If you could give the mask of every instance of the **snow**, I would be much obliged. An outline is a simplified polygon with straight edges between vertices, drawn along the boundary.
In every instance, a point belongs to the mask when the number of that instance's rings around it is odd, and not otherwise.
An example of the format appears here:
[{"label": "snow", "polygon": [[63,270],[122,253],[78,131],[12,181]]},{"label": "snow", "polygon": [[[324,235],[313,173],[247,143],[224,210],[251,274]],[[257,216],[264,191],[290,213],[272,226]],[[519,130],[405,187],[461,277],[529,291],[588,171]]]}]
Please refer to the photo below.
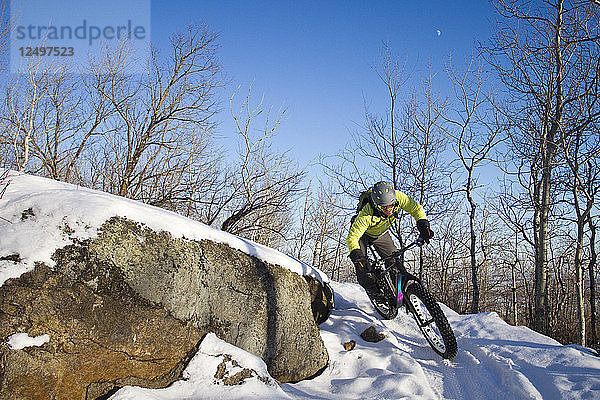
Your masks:
[{"label": "snow", "polygon": [[[401,310],[397,318],[390,321],[380,321],[360,285],[330,282],[335,292],[335,308],[327,321],[320,325],[320,332],[330,357],[328,366],[319,377],[293,384],[280,384],[270,377],[262,360],[221,340],[213,334],[207,335],[179,381],[164,389],[123,388],[112,396],[111,400],[238,399],[435,399],[600,399],[600,359],[592,350],[578,346],[565,346],[527,328],[508,325],[495,313],[460,315],[442,305],[456,334],[459,352],[452,361],[443,360],[433,352],[410,316]],[[205,238],[225,243],[297,272],[328,280],[320,271],[274,250],[227,234],[169,212],[110,195],[40,178],[11,172],[12,181],[0,203],[0,258],[20,254],[17,263],[9,257],[0,263],[0,283],[33,268],[35,260],[53,264],[49,257],[55,249],[70,243],[75,238],[94,237],[98,226],[116,214],[142,222],[152,229],[169,231],[175,236],[196,239]],[[11,345],[41,345],[51,338],[44,335],[33,338],[17,332],[5,339]],[[246,369],[254,371],[241,384],[230,386],[216,376],[219,369],[227,376],[234,376]],[[365,342],[359,335],[371,325],[386,336],[383,341],[376,343]],[[343,344],[351,340],[356,342],[355,349],[346,351]],[[30,208],[34,215],[21,221],[22,213]]]},{"label": "snow", "polygon": [[18,333],[8,336],[7,343],[10,348],[14,350],[19,350],[28,347],[37,347],[41,346],[50,341],[50,338],[48,334],[44,334],[33,338],[26,333]]},{"label": "snow", "polygon": [[[215,334],[210,333],[204,338],[197,353],[192,359],[183,374],[183,379],[164,389],[153,390],[137,387],[125,387],[112,396],[110,400],[145,399],[167,400],[186,399],[289,399],[289,397],[269,374],[266,365],[263,360],[217,338]],[[232,376],[246,368],[253,370],[255,374],[244,381],[243,385],[224,385],[222,381],[214,377],[219,367],[223,363],[227,371],[226,376]],[[237,363],[225,359],[225,355],[229,355]]]},{"label": "snow", "polygon": [[[459,354],[451,361],[443,360],[431,350],[412,318],[402,310],[394,321],[380,321],[360,285],[330,282],[335,292],[336,306],[328,320],[320,326],[321,336],[325,343],[330,357],[329,365],[319,377],[297,383],[273,386],[254,379],[236,387],[226,387],[214,379],[217,360],[212,360],[206,355],[229,354],[242,365],[254,367],[262,377],[267,373],[261,360],[210,335],[203,342],[199,352],[184,372],[185,378],[166,389],[152,390],[133,387],[122,388],[110,400],[239,399],[249,398],[278,399],[471,399],[494,400],[549,399],[600,399],[600,360],[591,350],[577,346],[563,346],[554,340],[522,327],[509,326],[493,312],[464,316],[443,307],[457,336]],[[359,335],[371,325],[387,336],[379,343],[370,343],[363,340]],[[351,340],[356,341],[356,348],[347,352],[342,345]]]},{"label": "snow", "polygon": [[[321,281],[328,281],[326,274],[298,260],[273,249],[219,230],[169,211],[113,195],[52,180],[10,171],[9,177],[10,183],[0,202],[0,258],[19,253],[21,261],[16,267],[12,261],[0,260],[0,286],[8,279],[17,277],[24,273],[33,269],[36,261],[43,262],[50,266],[55,265],[51,257],[55,250],[72,243],[75,238],[81,240],[96,237],[98,228],[110,218],[116,216],[125,217],[142,223],[152,230],[170,232],[173,237],[197,240],[206,239],[225,244],[270,263],[283,266],[303,276],[311,276]],[[4,170],[0,169],[0,177]]]}]

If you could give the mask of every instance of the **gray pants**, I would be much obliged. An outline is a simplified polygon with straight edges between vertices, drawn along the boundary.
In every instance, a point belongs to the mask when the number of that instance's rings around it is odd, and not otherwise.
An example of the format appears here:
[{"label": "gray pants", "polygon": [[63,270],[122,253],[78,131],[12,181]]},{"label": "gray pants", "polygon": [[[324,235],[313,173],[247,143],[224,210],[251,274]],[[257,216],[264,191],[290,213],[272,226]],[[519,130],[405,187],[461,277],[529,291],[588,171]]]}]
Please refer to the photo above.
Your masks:
[{"label": "gray pants", "polygon": [[373,246],[380,257],[385,257],[390,256],[393,252],[398,251],[388,231],[385,232],[385,233],[377,238],[374,238],[367,235],[363,235],[359,240],[359,244],[362,255],[368,256],[367,251],[367,247],[371,245]]},{"label": "gray pants", "polygon": [[[386,232],[377,238],[374,238],[364,234],[359,240],[360,249],[363,255],[367,256],[367,247],[371,245],[373,246],[380,257],[387,257],[397,250],[389,233],[390,232]],[[369,273],[355,265],[355,270],[358,283],[366,290],[368,294],[377,292],[375,281]]]}]

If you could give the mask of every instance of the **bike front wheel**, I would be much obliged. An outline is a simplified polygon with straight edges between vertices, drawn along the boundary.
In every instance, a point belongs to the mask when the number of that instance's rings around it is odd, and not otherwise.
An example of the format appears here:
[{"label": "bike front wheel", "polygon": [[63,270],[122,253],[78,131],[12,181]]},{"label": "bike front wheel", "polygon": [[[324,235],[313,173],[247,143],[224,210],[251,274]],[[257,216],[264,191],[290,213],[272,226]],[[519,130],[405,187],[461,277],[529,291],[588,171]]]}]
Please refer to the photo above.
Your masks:
[{"label": "bike front wheel", "polygon": [[409,310],[413,315],[421,331],[434,351],[445,359],[451,359],[455,357],[457,353],[457,344],[455,336],[451,327],[445,315],[438,304],[430,293],[418,282],[414,282],[409,284],[405,291],[405,303]]}]

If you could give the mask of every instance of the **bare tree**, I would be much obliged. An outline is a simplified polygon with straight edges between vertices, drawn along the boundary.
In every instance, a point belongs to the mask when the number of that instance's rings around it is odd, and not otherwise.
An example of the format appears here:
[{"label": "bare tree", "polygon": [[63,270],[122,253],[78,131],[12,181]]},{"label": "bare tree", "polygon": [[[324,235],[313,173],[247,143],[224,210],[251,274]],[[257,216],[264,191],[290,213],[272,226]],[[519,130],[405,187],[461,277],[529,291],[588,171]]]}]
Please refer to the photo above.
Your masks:
[{"label": "bare tree", "polygon": [[310,226],[314,235],[314,239],[312,253],[312,264],[325,271],[331,272],[332,276],[335,271],[340,276],[340,270],[343,263],[342,258],[346,255],[346,251],[341,248],[346,246],[341,236],[345,229],[341,228],[348,225],[344,222],[345,216],[341,207],[341,200],[335,192],[334,183],[330,181],[327,186],[321,185],[319,189],[318,196],[312,209]]},{"label": "bare tree", "polygon": [[[335,178],[342,192],[356,199],[360,192],[367,189],[375,182],[388,179],[396,188],[403,190],[426,208],[442,213],[440,205],[445,203],[438,197],[448,193],[447,184],[443,181],[446,170],[441,163],[441,153],[444,147],[444,137],[438,124],[443,121],[441,116],[446,103],[438,97],[433,89],[431,74],[425,81],[419,91],[414,91],[411,95],[402,97],[401,91],[408,78],[406,63],[394,55],[389,45],[385,43],[382,48],[380,59],[374,69],[383,85],[388,105],[384,112],[372,112],[365,101],[365,123],[357,132],[353,132],[353,142],[350,149],[338,155],[339,164],[334,166],[323,163],[328,174]],[[404,239],[404,235],[413,231],[415,224],[409,221],[403,229],[405,219],[401,216],[397,224],[390,231],[402,245]],[[427,207],[435,203],[438,207]]]},{"label": "bare tree", "polygon": [[129,75],[125,72],[134,55],[130,43],[125,41],[115,48],[107,48],[97,59],[92,60],[84,75],[72,75],[67,67],[41,69],[39,64],[28,68],[27,83],[17,82],[7,89],[2,119],[10,135],[3,134],[2,146],[6,148],[8,135],[15,150],[15,162],[22,170],[27,165],[29,171],[53,178],[85,185],[189,214],[195,207],[195,195],[214,183],[214,169],[219,160],[218,153],[211,148],[212,117],[218,110],[212,93],[220,85],[218,64],[215,59],[216,36],[205,27],[189,26],[186,32],[172,37],[172,60],[163,63],[156,51],[152,51],[147,75]]},{"label": "bare tree", "polygon": [[[95,135],[101,134],[100,126],[110,114],[110,110],[103,104],[88,104],[94,96],[88,96],[86,92],[81,89],[81,82],[76,79],[76,75],[71,74],[66,64],[56,68],[51,67],[40,73],[36,80],[28,80],[26,90],[33,91],[40,91],[39,100],[30,104],[28,108],[34,133],[29,142],[29,157],[32,161],[29,166],[29,170],[37,174],[64,181],[78,183],[84,183],[77,168],[81,157],[87,149],[88,141]],[[14,127],[20,123],[19,115],[14,107],[8,107],[10,111],[6,117]],[[7,104],[18,105],[18,99],[15,92],[8,92],[6,98]]]},{"label": "bare tree", "polygon": [[518,253],[519,245],[519,237],[517,232],[515,235],[515,242],[514,251],[515,249],[514,257],[515,255],[514,262],[510,267],[511,275],[511,297],[512,303],[511,312],[513,324],[517,325],[518,323],[517,293],[516,272],[516,268],[519,263],[519,251]]},{"label": "bare tree", "polygon": [[[216,162],[210,140],[214,124],[212,118],[218,109],[213,95],[216,88],[220,86],[220,68],[215,57],[217,36],[203,26],[188,26],[185,32],[173,36],[171,40],[172,51],[170,60],[163,62],[156,50],[151,51],[148,74],[144,76],[129,75],[125,73],[127,63],[131,61],[130,47],[126,46],[108,50],[92,66],[92,76],[87,85],[87,89],[100,95],[94,98],[97,109],[109,109],[110,117],[106,122],[102,122],[105,132],[89,154],[88,162],[92,169],[88,178],[92,186],[119,195],[143,201],[147,203],[188,213],[197,199],[196,195],[212,183],[210,169]],[[93,126],[101,121],[97,118],[93,118]]]},{"label": "bare tree", "polygon": [[299,204],[293,233],[288,241],[290,252],[300,259],[320,269],[336,280],[349,279],[353,273],[353,269],[348,260],[344,237],[349,226],[343,200],[343,196],[340,192],[334,179],[330,179],[327,183],[319,181],[315,188],[309,184],[303,194],[303,201]]},{"label": "bare tree", "polygon": [[[596,205],[596,199],[600,190],[600,179],[597,167],[597,157],[600,152],[600,140],[597,134],[600,123],[600,103],[598,99],[600,92],[600,52],[597,46],[580,46],[575,52],[583,62],[573,66],[572,71],[573,79],[577,85],[578,95],[572,102],[573,114],[568,116],[567,125],[570,129],[570,135],[569,140],[562,142],[564,157],[568,170],[566,179],[563,183],[575,213],[573,220],[576,230],[574,261],[578,316],[579,344],[586,346],[585,289],[585,276],[583,263],[584,241],[585,231],[592,217],[592,211]],[[598,35],[600,31],[600,12],[596,13],[591,10],[584,10],[581,16],[573,22],[573,29]],[[596,38],[598,44],[600,39]]]},{"label": "bare tree", "polygon": [[506,257],[505,263],[508,264],[510,270],[511,294],[512,299],[511,310],[514,325],[519,324],[518,301],[517,293],[519,290],[518,282],[523,282],[524,292],[526,299],[526,312],[522,313],[525,324],[532,320],[533,311],[529,285],[530,277],[527,271],[528,261],[528,256],[527,252],[529,248],[533,248],[533,244],[527,232],[527,210],[520,207],[514,207],[511,202],[512,198],[506,195],[500,194],[499,201],[496,205],[497,209],[495,213],[502,222],[508,231],[506,237],[506,242],[512,242],[514,237],[514,247],[510,248],[508,252],[510,256]]},{"label": "bare tree", "polygon": [[44,81],[51,73],[48,69],[42,68],[40,59],[30,58],[28,62],[28,67],[25,74],[19,75],[6,89],[2,121],[4,128],[0,138],[0,144],[3,148],[12,150],[12,166],[19,171],[24,171],[28,168],[31,156],[32,142],[35,143],[39,131],[38,118],[41,109],[40,104],[46,95]]},{"label": "bare tree", "polygon": [[[454,115],[444,117],[448,123],[447,133],[454,141],[454,150],[464,171],[463,186],[459,191],[464,191],[469,207],[469,223],[470,239],[468,244],[470,261],[473,296],[471,307],[471,313],[479,313],[479,300],[480,294],[478,278],[480,263],[477,259],[477,240],[476,223],[477,203],[474,197],[474,192],[478,186],[478,176],[477,169],[485,165],[490,161],[489,156],[490,152],[503,140],[500,133],[505,127],[498,114],[491,104],[487,95],[483,93],[485,80],[482,74],[481,66],[473,66],[475,59],[471,59],[463,73],[458,75],[450,62],[448,69],[448,74],[453,86],[458,107]],[[481,249],[485,248],[482,243]]]},{"label": "bare tree", "polygon": [[595,244],[596,242],[596,226],[591,217],[588,222],[590,233],[590,239],[589,243],[590,249],[590,259],[588,265],[588,270],[590,285],[590,299],[589,297],[590,305],[590,342],[592,346],[598,346],[597,329],[596,324],[597,326],[596,295],[596,281],[595,277],[597,261],[597,256]]},{"label": "bare tree", "polygon": [[[446,214],[456,209],[452,192],[450,186],[450,169],[444,158],[443,154],[449,141],[443,126],[448,105],[448,99],[440,97],[433,88],[433,81],[434,75],[431,71],[422,82],[420,92],[414,92],[406,106],[402,128],[405,134],[400,146],[403,162],[398,166],[399,174],[403,179],[405,191],[425,208],[430,220],[440,219]],[[421,278],[424,273],[424,250],[421,246],[420,251],[418,274]],[[410,223],[411,229],[415,225]]]},{"label": "bare tree", "polygon": [[[381,47],[380,57],[373,69],[383,84],[387,101],[389,105],[383,113],[371,111],[365,98],[365,122],[357,132],[352,132],[352,142],[347,150],[336,156],[338,162],[335,166],[323,159],[321,163],[331,177],[335,179],[342,192],[348,196],[356,199],[359,193],[369,188],[375,181],[388,180],[396,187],[400,187],[401,181],[399,174],[403,160],[401,152],[401,143],[405,134],[401,126],[399,113],[405,101],[401,99],[401,91],[408,78],[405,61],[395,56],[388,42]],[[354,202],[351,203],[348,212],[355,211]]]},{"label": "bare tree", "polygon": [[[230,109],[236,125],[238,140],[238,158],[221,179],[222,187],[212,200],[206,222],[210,224],[220,223],[221,229],[238,235],[252,238],[263,243],[268,244],[285,237],[285,231],[290,225],[289,217],[291,204],[301,191],[300,185],[305,174],[284,152],[278,152],[270,146],[285,112],[282,108],[274,114],[263,106],[263,98],[254,106],[251,97],[252,84],[241,104],[239,112],[234,112],[234,100],[237,90],[230,99]],[[256,127],[262,117],[264,126],[260,128]]]},{"label": "bare tree", "polygon": [[402,105],[399,98],[401,89],[407,79],[406,64],[394,55],[388,43],[384,43],[381,53],[381,61],[379,65],[375,65],[374,69],[384,85],[388,95],[389,107],[385,117],[379,117],[366,110],[367,123],[366,129],[369,134],[366,137],[371,151],[362,153],[364,157],[373,159],[376,163],[383,164],[385,170],[380,172],[391,174],[391,182],[395,187],[399,187],[400,181],[399,173],[401,161],[400,147],[404,137],[404,133],[398,125],[398,108]]},{"label": "bare tree", "polygon": [[[437,220],[435,245],[431,246],[424,258],[430,267],[423,277],[428,287],[436,294],[437,299],[458,312],[468,312],[467,307],[470,289],[468,275],[468,269],[465,263],[466,256],[463,244],[468,239],[468,233],[465,229],[461,214],[457,213]],[[418,268],[420,261],[420,256],[413,260],[408,257],[405,261],[412,263]]]},{"label": "bare tree", "polygon": [[290,240],[290,251],[297,259],[303,259],[305,251],[309,246],[314,234],[309,223],[313,205],[311,190],[311,181],[309,183],[301,195],[304,199],[301,206],[299,208],[299,218],[297,222],[297,228],[293,233],[293,235]]},{"label": "bare tree", "polygon": [[[375,71],[381,82],[387,105],[384,110],[372,110],[365,99],[365,122],[352,135],[352,143],[334,158],[334,162],[325,159],[321,162],[328,175],[335,179],[340,192],[352,200],[344,203],[348,216],[356,212],[356,200],[359,194],[380,180],[390,181],[394,186],[422,204],[432,222],[434,231],[437,222],[442,226],[444,214],[453,208],[450,200],[452,196],[449,182],[450,169],[442,158],[448,141],[441,126],[445,121],[443,117],[447,103],[435,90],[433,84],[434,73],[430,73],[421,83],[420,87],[411,92],[405,85],[409,77],[405,61],[394,55],[388,43],[384,43]],[[403,213],[389,231],[402,246],[408,235],[413,235],[415,227],[414,220]],[[425,254],[421,248],[416,268],[421,277],[425,277]],[[428,246],[428,252],[437,252],[432,246]]]},{"label": "bare tree", "polygon": [[[577,296],[579,342],[582,346],[586,346],[585,290],[585,279],[583,259],[585,231],[592,219],[592,212],[596,205],[596,199],[600,190],[600,173],[597,168],[596,156],[600,150],[600,142],[597,137],[597,132],[594,128],[593,132],[576,132],[565,153],[565,157],[570,173],[565,183],[569,203],[575,211],[574,223],[576,227],[575,250],[574,255],[575,281]],[[592,281],[594,276],[589,276]]]},{"label": "bare tree", "polygon": [[[533,241],[536,259],[535,266],[535,315],[533,328],[546,333],[548,329],[548,236],[555,185],[553,181],[553,172],[560,161],[560,149],[576,127],[570,123],[574,118],[576,100],[584,93],[582,89],[593,84],[597,71],[591,71],[592,75],[581,76],[573,66],[589,63],[582,48],[597,48],[596,24],[585,24],[585,20],[597,21],[597,8],[590,3],[563,0],[545,1],[541,4],[512,0],[503,0],[494,4],[501,18],[501,27],[484,54],[510,93],[513,107],[511,117],[516,125],[511,138],[514,160],[522,180],[525,166],[530,170],[526,173],[532,189],[529,203],[532,210]],[[580,29],[585,25],[594,29]]]}]

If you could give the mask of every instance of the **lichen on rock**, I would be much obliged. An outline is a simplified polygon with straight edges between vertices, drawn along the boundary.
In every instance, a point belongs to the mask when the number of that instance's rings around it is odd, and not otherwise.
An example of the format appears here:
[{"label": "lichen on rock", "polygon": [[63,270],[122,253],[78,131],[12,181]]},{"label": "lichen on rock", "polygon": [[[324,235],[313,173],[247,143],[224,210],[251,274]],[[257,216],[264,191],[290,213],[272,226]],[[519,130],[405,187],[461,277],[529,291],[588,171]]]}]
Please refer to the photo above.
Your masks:
[{"label": "lichen on rock", "polygon": [[0,337],[5,338],[17,332],[25,332],[33,336],[48,334],[51,341],[38,348],[11,350],[4,346],[0,347],[0,394],[3,399],[52,398],[88,399],[99,397],[122,385],[136,385],[153,388],[164,387],[178,379],[206,332],[214,332],[222,339],[264,359],[271,375],[281,382],[298,381],[314,375],[327,365],[328,356],[311,313],[311,300],[308,285],[304,278],[280,266],[272,265],[226,245],[205,240],[195,241],[172,237],[168,232],[155,232],[134,221],[115,217],[105,222],[96,238],[78,242],[56,251],[53,257],[56,264],[52,269],[43,264],[18,278],[8,280],[0,289]]}]

